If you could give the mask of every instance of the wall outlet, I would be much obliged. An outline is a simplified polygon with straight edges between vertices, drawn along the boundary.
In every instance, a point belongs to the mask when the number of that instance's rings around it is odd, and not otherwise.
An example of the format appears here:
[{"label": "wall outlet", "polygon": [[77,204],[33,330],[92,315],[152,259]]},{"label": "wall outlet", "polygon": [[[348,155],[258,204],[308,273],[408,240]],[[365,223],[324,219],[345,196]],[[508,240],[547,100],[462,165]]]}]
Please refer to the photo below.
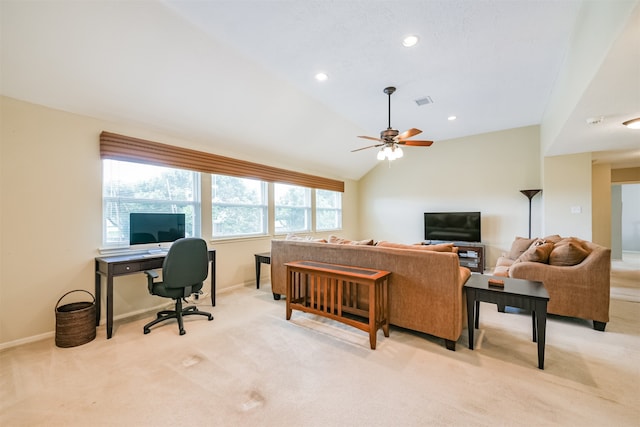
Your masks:
[{"label": "wall outlet", "polygon": [[571,209],[571,213],[574,214],[580,214],[582,211],[581,206],[572,206]]}]

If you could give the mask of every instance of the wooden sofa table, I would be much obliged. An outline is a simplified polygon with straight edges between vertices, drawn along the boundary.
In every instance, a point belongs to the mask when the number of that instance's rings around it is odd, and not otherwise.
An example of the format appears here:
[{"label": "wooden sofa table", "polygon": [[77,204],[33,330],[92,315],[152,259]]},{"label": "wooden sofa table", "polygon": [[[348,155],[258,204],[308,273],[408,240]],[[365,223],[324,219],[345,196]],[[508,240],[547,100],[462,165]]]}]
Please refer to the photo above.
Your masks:
[{"label": "wooden sofa table", "polygon": [[[369,333],[371,349],[375,349],[377,330],[382,328],[385,337],[389,337],[388,279],[391,273],[386,271],[310,261],[285,262],[287,269],[287,284],[286,319],[290,320],[293,309],[318,315],[341,322]],[[360,307],[359,297],[363,286],[368,287],[368,309]],[[346,313],[369,319],[366,323],[351,317],[345,317]]]}]

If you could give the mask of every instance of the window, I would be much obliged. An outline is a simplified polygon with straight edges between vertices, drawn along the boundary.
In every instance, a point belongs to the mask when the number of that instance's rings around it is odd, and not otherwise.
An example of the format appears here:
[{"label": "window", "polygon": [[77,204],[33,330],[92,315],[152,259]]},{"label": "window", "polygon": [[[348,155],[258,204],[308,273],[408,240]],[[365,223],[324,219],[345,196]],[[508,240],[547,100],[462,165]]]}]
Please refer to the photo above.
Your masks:
[{"label": "window", "polygon": [[284,184],[274,183],[274,190],[275,226],[275,234],[281,234],[295,232],[307,232],[311,230],[311,190],[308,188]]},{"label": "window", "polygon": [[316,190],[316,231],[338,230],[342,228],[342,193],[340,192],[325,190]]},{"label": "window", "polygon": [[125,246],[129,244],[129,214],[138,212],[153,213],[186,213],[185,236],[200,236],[200,173],[179,169],[105,159],[103,165],[103,245],[107,247]]},{"label": "window", "polygon": [[212,175],[212,204],[213,238],[236,237],[254,235],[266,235],[268,231],[268,208],[267,183],[263,181],[220,175]]}]

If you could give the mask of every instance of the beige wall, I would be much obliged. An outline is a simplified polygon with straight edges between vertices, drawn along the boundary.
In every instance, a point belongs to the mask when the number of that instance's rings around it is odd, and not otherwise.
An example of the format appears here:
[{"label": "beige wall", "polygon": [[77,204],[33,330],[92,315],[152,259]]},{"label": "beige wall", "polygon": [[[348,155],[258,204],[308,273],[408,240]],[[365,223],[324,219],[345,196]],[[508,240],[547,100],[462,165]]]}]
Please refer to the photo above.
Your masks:
[{"label": "beige wall", "polygon": [[[423,213],[427,211],[482,211],[482,239],[487,247],[487,266],[493,267],[497,259],[504,251],[508,251],[515,236],[528,236],[529,201],[519,190],[541,188],[539,138],[539,126],[532,126],[443,141],[438,141],[428,148],[405,148],[405,157],[390,164],[385,160],[360,180],[360,237],[411,243],[424,240]],[[539,236],[541,228],[541,199],[545,196],[545,192],[532,198],[532,236]]]},{"label": "beige wall", "polygon": [[635,168],[631,168],[615,169],[611,171],[611,182],[616,184],[631,183],[636,183],[640,182],[640,166]]},{"label": "beige wall", "polygon": [[[201,150],[204,145],[132,126],[101,121],[7,98],[0,97],[1,138],[0,153],[0,199],[2,204],[0,223],[0,348],[37,338],[53,336],[55,325],[54,307],[59,298],[68,290],[83,289],[94,292],[94,261],[101,243],[101,196],[102,174],[99,152],[99,133],[105,130]],[[238,241],[210,242],[210,246],[216,248],[218,289],[245,284],[253,287],[255,278],[253,253],[270,250],[270,237]],[[167,301],[148,294],[143,274],[117,278],[114,290],[114,310],[116,318],[147,310]],[[357,183],[345,181],[343,235],[357,235]],[[265,279],[270,269],[264,268]],[[256,162],[261,159],[244,158]]]},{"label": "beige wall", "polygon": [[591,240],[592,234],[592,176],[591,157],[590,153],[549,157],[544,158],[544,219],[543,230],[545,235],[558,234],[564,236],[574,236],[587,240]]},{"label": "beige wall", "polygon": [[608,164],[601,164],[592,166],[592,242],[611,248],[611,234],[612,230],[611,223],[611,166]]}]

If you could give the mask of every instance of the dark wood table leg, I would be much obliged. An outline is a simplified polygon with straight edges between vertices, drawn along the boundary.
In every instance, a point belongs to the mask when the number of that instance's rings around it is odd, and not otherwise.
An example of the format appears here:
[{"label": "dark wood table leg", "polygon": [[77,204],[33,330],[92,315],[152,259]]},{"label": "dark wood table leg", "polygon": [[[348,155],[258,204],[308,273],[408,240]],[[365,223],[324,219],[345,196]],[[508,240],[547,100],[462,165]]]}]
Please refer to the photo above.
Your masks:
[{"label": "dark wood table leg", "polygon": [[539,369],[544,369],[545,346],[546,334],[547,303],[547,301],[537,301],[536,304],[537,336],[538,358],[538,365]]},{"label": "dark wood table leg", "polygon": [[467,295],[467,309],[468,325],[468,329],[469,349],[472,350],[474,349],[474,328],[477,317],[475,316],[479,316],[479,305],[478,308],[478,313],[474,313],[474,307],[476,307],[476,292],[472,289],[468,288],[466,289]]},{"label": "dark wood table leg", "polygon": [[480,302],[481,301],[477,300],[475,302],[475,324],[475,328],[478,329],[479,329],[479,312]]},{"label": "dark wood table leg", "polygon": [[536,318],[537,318],[535,310],[532,310],[532,325],[533,339],[532,337],[533,342],[537,342],[537,335]]},{"label": "dark wood table leg", "polygon": [[95,294],[96,316],[96,327],[98,327],[100,322],[101,310],[101,276],[98,272],[98,263],[96,262],[95,285]]},{"label": "dark wood table leg", "polygon": [[255,261],[256,281],[256,289],[259,289],[260,287],[260,279],[261,265],[261,261],[259,256],[257,255],[255,255]]},{"label": "dark wood table leg", "polygon": [[106,308],[107,314],[106,313],[107,320],[106,318],[107,326],[106,324],[107,332],[107,339],[110,339],[112,337],[113,327],[113,277],[110,273],[107,276]]},{"label": "dark wood table leg", "polygon": [[211,264],[211,298],[212,306],[214,306],[215,308],[216,302],[216,256],[214,251],[212,257],[210,264]]}]

